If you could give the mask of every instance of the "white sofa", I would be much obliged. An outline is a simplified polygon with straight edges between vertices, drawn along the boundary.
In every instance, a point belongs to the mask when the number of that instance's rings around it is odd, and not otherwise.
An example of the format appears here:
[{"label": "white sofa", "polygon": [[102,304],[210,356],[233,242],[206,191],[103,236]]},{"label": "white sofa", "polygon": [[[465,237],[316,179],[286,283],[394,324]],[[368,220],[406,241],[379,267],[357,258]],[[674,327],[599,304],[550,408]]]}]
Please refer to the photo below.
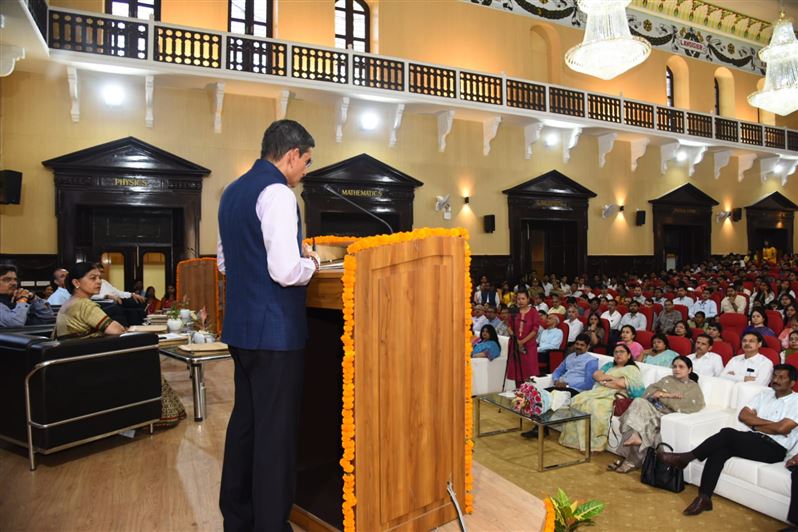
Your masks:
[{"label": "white sofa", "polygon": [[[688,452],[726,426],[745,430],[745,426],[737,420],[739,412],[748,401],[766,388],[752,383],[737,383],[721,378],[703,377],[698,380],[706,402],[706,407],[697,413],[689,414],[674,413],[662,417],[661,434],[663,442],[672,446],[675,452]],[[791,490],[791,475],[782,462],[774,464],[767,464],[733,457],[725,465],[716,489],[717,494],[772,517],[786,522]],[[638,363],[642,373],[644,385],[648,386],[672,372],[668,368]],[[685,482],[699,486],[704,462],[693,461],[685,470]],[[610,360],[609,356],[593,354],[599,361],[599,367]],[[537,380],[544,386],[551,386],[550,376]],[[797,448],[787,452],[787,459],[798,452]],[[618,431],[618,419],[613,417],[612,426]]]},{"label": "white sofa", "polygon": [[[508,355],[508,346],[509,336],[498,336],[501,349],[501,353],[499,357],[491,361],[486,358],[471,358],[472,370],[472,395],[481,395],[490,393],[501,392],[505,374]],[[515,386],[515,382],[507,384],[506,390],[512,390]]]}]

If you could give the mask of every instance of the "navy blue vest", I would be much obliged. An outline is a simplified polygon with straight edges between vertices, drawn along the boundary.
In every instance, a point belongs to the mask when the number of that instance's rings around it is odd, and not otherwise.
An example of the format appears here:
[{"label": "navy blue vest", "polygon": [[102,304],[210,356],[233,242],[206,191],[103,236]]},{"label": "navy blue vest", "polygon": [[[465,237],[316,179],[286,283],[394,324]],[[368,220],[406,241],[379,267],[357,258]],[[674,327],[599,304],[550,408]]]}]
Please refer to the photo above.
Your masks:
[{"label": "navy blue vest", "polygon": [[[260,223],[256,214],[256,205],[260,193],[271,184],[287,184],[285,177],[272,163],[258,159],[248,172],[226,187],[221,199],[218,213],[219,233],[222,241],[227,282],[222,340],[229,345],[240,348],[283,351],[304,349],[307,337],[306,308],[306,286],[282,287],[270,277],[267,267],[267,253],[263,241]],[[298,214],[297,243],[301,250],[301,221]]]}]

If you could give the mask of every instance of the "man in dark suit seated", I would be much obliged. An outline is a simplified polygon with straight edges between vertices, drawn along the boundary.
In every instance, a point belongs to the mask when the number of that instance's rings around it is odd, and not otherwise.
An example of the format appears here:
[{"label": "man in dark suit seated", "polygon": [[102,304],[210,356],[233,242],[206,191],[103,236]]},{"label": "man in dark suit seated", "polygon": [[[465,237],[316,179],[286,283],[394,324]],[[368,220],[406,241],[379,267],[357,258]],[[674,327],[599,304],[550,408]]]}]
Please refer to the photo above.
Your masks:
[{"label": "man in dark suit seated", "polygon": [[0,265],[0,327],[19,327],[27,325],[41,324],[54,321],[55,317],[52,311],[43,299],[39,298],[33,293],[23,288],[19,288],[19,283],[16,266],[10,265]]}]

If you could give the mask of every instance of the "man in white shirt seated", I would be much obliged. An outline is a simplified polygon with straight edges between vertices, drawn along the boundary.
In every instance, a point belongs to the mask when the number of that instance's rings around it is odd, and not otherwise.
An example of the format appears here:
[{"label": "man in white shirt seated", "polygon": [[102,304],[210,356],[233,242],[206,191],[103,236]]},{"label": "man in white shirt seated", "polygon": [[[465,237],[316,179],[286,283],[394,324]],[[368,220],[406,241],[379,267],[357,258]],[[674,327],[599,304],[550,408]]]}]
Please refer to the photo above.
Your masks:
[{"label": "man in white shirt seated", "polygon": [[693,306],[694,300],[686,295],[686,291],[684,287],[679,287],[677,290],[677,297],[673,299],[673,305],[682,305],[686,306],[688,310]]},{"label": "man in white shirt seated", "polygon": [[481,330],[484,325],[488,323],[488,318],[484,314],[484,307],[479,304],[473,307],[472,326],[472,330],[475,336],[479,336]]},{"label": "man in white shirt seated", "polygon": [[632,299],[637,302],[641,305],[645,303],[645,298],[642,293],[642,288],[639,286],[635,286],[633,289]]},{"label": "man in white shirt seated", "polygon": [[120,305],[122,304],[122,300],[131,299],[137,303],[145,303],[145,298],[135,293],[122,291],[116,288],[107,281],[105,269],[103,263],[98,263],[97,265],[102,277],[102,282],[100,292],[91,298],[94,300],[111,300]]},{"label": "man in white shirt seated", "polygon": [[721,306],[720,313],[735,313],[744,314],[746,306],[746,299],[743,295],[739,295],[735,287],[729,286],[726,291],[726,297],[721,300]]},{"label": "man in white shirt seated", "polygon": [[710,320],[716,317],[718,313],[715,301],[710,298],[711,294],[711,290],[707,288],[701,294],[701,299],[695,302],[692,306],[688,308],[688,314],[689,318],[694,318],[696,312],[703,312],[707,320]]},{"label": "man in white shirt seated", "polygon": [[549,307],[548,312],[550,314],[554,313],[563,316],[567,313],[565,307],[561,303],[561,299],[559,295],[554,294],[550,297],[552,297],[552,305]]},{"label": "man in white shirt seated", "polygon": [[532,295],[532,306],[540,313],[548,313],[549,309],[548,305],[545,303],[539,293],[537,293]]},{"label": "man in white shirt seated", "polygon": [[731,359],[723,370],[720,376],[724,378],[738,382],[751,382],[763,386],[767,386],[771,379],[773,371],[773,365],[770,359],[759,353],[763,340],[762,336],[758,332],[752,331],[744,334],[741,341],[744,354],[735,356]]},{"label": "man in white shirt seated", "polygon": [[583,322],[579,319],[577,307],[571,306],[567,309],[566,318],[564,322],[569,328],[568,345],[573,344],[576,340],[577,336],[582,333],[584,326]]},{"label": "man in white shirt seated", "polygon": [[646,316],[639,312],[639,304],[636,300],[632,300],[629,306],[629,311],[622,318],[620,322],[619,328],[625,325],[630,325],[637,331],[645,331],[647,327],[647,320]]},{"label": "man in white shirt seated", "polygon": [[666,300],[666,299],[663,294],[663,292],[661,288],[655,288],[653,292],[653,296],[652,299],[655,304],[663,305],[663,307]]},{"label": "man in white shirt seated", "polygon": [[600,318],[608,320],[611,331],[615,331],[617,333],[620,329],[621,325],[620,324],[622,318],[621,314],[617,311],[616,306],[617,306],[615,301],[611,299],[607,301],[608,308],[605,312],[601,314]]},{"label": "man in white shirt seated", "polygon": [[695,339],[695,352],[687,356],[693,363],[693,372],[702,377],[716,377],[720,375],[724,368],[722,357],[710,350],[714,342],[710,336],[706,334],[699,334]]},{"label": "man in white shirt seated", "polygon": [[47,303],[52,306],[59,306],[64,304],[71,296],[71,295],[65,287],[64,283],[69,271],[65,269],[56,269],[53,273],[53,279],[58,288],[53,293],[47,300]]},{"label": "man in white shirt seated", "polygon": [[544,318],[543,322],[545,326],[538,334],[537,339],[538,348],[537,350],[539,363],[541,364],[541,371],[549,372],[549,352],[559,350],[563,339],[563,334],[562,330],[558,328],[559,322],[559,318],[557,314],[550,314]]},{"label": "man in white shirt seated", "polygon": [[486,320],[486,324],[492,325],[497,331],[502,322],[500,318],[497,315],[496,307],[489,304],[484,307],[484,316]]},{"label": "man in white shirt seated", "polygon": [[727,427],[710,437],[690,452],[684,453],[658,453],[659,458],[664,464],[683,469],[693,460],[706,460],[702,474],[698,496],[682,513],[691,517],[712,509],[712,496],[726,461],[733,457],[766,463],[778,463],[785,459],[786,454],[798,441],[798,431],[794,430],[798,425],[798,396],[792,389],[798,379],[798,369],[786,364],[775,365],[770,388],[756,395],[739,413],[738,420],[747,426],[748,430],[741,431]]}]

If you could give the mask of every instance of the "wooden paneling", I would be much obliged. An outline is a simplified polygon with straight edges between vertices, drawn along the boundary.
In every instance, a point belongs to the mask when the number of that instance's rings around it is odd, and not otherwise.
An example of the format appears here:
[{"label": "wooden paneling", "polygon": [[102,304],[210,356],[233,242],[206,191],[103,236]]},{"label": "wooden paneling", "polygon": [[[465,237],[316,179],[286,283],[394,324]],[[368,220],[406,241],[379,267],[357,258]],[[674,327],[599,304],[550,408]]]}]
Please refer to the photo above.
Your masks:
[{"label": "wooden paneling", "polygon": [[601,255],[590,255],[588,258],[588,266],[587,273],[591,275],[597,274],[618,275],[626,272],[639,274],[654,272],[654,256],[648,255],[629,255],[625,256]]},{"label": "wooden paneling", "polygon": [[321,271],[315,274],[308,286],[307,295],[307,307],[342,310],[342,301],[341,297],[342,289],[342,279],[343,271],[334,271]]},{"label": "wooden paneling", "polygon": [[472,255],[471,260],[471,278],[477,281],[482,275],[486,275],[490,281],[500,288],[501,284],[505,279],[514,283],[515,279],[510,277],[511,263],[511,257],[508,255]]},{"label": "wooden paneling", "polygon": [[462,393],[464,374],[463,354],[464,292],[464,246],[461,240],[437,237],[420,241],[365,250],[359,253],[355,287],[355,333],[357,394],[355,398],[357,499],[356,524],[358,529],[374,531],[391,529],[427,531],[456,517],[446,491],[446,482],[451,480],[459,497],[464,493],[464,398]]}]

